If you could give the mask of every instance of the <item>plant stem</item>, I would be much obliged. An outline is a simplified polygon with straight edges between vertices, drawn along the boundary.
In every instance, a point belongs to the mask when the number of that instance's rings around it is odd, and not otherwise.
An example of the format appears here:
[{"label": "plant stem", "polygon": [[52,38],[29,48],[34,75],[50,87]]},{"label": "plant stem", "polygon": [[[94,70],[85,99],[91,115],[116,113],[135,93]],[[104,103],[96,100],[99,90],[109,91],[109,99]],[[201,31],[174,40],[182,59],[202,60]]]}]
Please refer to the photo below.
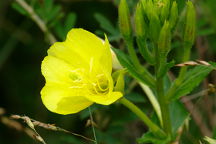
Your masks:
[{"label": "plant stem", "polygon": [[24,1],[26,0],[15,0],[22,8],[26,10],[26,13],[27,11],[30,17],[38,26],[44,33],[48,40],[49,40],[50,44],[54,44],[52,43],[56,42],[56,39],[51,32],[50,32],[45,23],[35,12],[33,8]]},{"label": "plant stem", "polygon": [[125,38],[125,42],[126,42],[128,48],[128,52],[132,61],[135,66],[135,67],[140,68],[141,65],[135,51],[133,44],[133,38],[131,37],[127,37],[129,38]]},{"label": "plant stem", "polygon": [[162,127],[163,127],[165,132],[170,135],[172,135],[171,124],[170,114],[169,107],[169,103],[167,99],[167,97],[165,97],[164,90],[164,86],[163,77],[160,76],[159,71],[160,67],[161,67],[165,66],[161,64],[165,64],[166,60],[167,59],[163,59],[165,61],[163,62],[159,61],[162,60],[161,58],[160,60],[159,50],[156,44],[155,45],[155,49],[156,63],[155,67],[156,81],[156,88],[158,99],[160,105],[162,117],[162,121],[163,123]]},{"label": "plant stem", "polygon": [[167,134],[171,134],[172,130],[171,132],[171,122],[170,118],[169,103],[166,98],[164,94],[164,89],[163,80],[162,78],[158,78],[156,84],[157,82],[157,93],[160,106],[161,110],[163,125],[162,125],[164,129],[164,130]]},{"label": "plant stem", "polygon": [[150,130],[156,134],[160,135],[161,136],[165,136],[165,133],[154,123],[150,120],[148,116],[144,113],[134,104],[125,98],[121,98],[123,99],[120,99],[120,103],[121,103],[129,109],[139,117],[150,129]]},{"label": "plant stem", "polygon": [[[174,83],[167,93],[167,99],[171,99],[171,98],[178,87],[182,82],[184,80],[184,76],[185,76],[187,70],[187,66],[182,66],[184,67],[181,67],[178,77],[175,81]],[[184,46],[184,54],[182,58],[182,62],[188,61],[190,57],[190,55],[191,47],[193,46],[186,44]]]}]

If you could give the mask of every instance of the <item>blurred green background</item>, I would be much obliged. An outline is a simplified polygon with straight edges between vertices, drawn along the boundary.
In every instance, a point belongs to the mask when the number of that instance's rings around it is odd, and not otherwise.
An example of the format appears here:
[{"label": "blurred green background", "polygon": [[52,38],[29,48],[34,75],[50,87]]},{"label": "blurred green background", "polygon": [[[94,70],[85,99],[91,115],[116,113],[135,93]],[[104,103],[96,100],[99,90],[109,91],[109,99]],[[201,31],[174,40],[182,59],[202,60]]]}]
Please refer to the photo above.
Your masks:
[{"label": "blurred green background", "polygon": [[[85,136],[94,139],[91,126],[86,126],[89,116],[89,111],[87,109],[78,114],[69,115],[65,116],[52,113],[47,110],[42,103],[40,96],[40,91],[45,82],[40,70],[41,61],[47,54],[46,52],[50,45],[50,43],[46,36],[37,25],[29,16],[18,4],[11,0],[0,0],[0,85],[0,106],[6,110],[5,117],[14,114],[25,115],[42,122],[47,123],[54,124],[65,129]],[[51,33],[55,36],[58,41],[64,40],[67,32],[74,27],[79,28],[83,28],[92,32],[103,38],[106,32],[110,41],[115,47],[124,48],[118,28],[118,0],[25,0],[34,9],[36,14],[43,20]],[[92,105],[91,110],[93,113],[98,142],[102,144],[136,144],[136,138],[139,138],[147,129],[135,115],[117,103],[110,106]],[[214,0],[194,1],[197,11],[197,39],[192,54],[192,60],[199,59],[209,61],[216,61],[216,6]],[[198,144],[204,133],[202,131],[202,124],[205,124],[210,131],[216,136],[215,127],[216,116],[215,113],[215,93],[207,94],[201,98],[191,101],[195,105],[194,109],[198,111],[201,116],[201,123],[197,123],[193,116],[189,121],[189,130],[185,129],[182,138],[181,144]],[[150,115],[154,118],[154,113],[148,100],[142,90],[130,77],[126,77],[126,97],[134,102]],[[0,121],[0,144],[22,144],[39,143],[28,136],[23,132],[17,131]],[[37,128],[38,132],[48,144],[75,144],[94,143],[78,137],[68,134],[46,130],[42,128]],[[181,46],[178,40],[178,34],[181,29],[176,32],[173,42],[173,51],[170,57],[174,57],[177,62],[181,54]],[[195,92],[202,90],[207,88],[209,83],[216,84],[216,76],[213,72],[208,78]],[[134,11],[137,0],[128,0],[131,11]],[[178,0],[180,12],[183,10],[185,0]],[[24,126],[27,125],[21,121],[18,121]],[[173,69],[174,74],[177,71]]]}]

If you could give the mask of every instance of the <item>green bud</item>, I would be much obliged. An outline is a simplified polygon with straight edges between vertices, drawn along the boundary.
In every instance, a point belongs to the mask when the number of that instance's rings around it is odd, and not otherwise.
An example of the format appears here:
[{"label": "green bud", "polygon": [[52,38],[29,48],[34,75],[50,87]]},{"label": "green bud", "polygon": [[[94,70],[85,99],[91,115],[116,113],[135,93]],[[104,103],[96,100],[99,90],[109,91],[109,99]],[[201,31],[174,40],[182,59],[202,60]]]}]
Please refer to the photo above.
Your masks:
[{"label": "green bud", "polygon": [[121,0],[120,3],[118,11],[119,17],[119,24],[120,30],[124,38],[129,37],[133,36],[132,35],[132,30],[130,18],[130,14],[127,2],[125,1],[127,0]]},{"label": "green bud", "polygon": [[195,36],[196,19],[195,9],[193,3],[190,1],[188,1],[187,4],[186,16],[185,23],[184,35],[183,38],[185,43],[192,46],[194,42]]},{"label": "green bud", "polygon": [[146,36],[147,25],[146,25],[143,14],[143,8],[140,2],[139,4],[138,2],[135,14],[135,26],[136,36],[139,37],[145,38]]},{"label": "green bud", "polygon": [[154,43],[157,43],[159,35],[158,34],[161,28],[160,22],[159,18],[156,13],[152,12],[152,15],[150,21],[149,27],[149,31],[150,33],[149,34],[151,38]]},{"label": "green bud", "polygon": [[170,26],[172,30],[175,26],[177,22],[178,18],[178,9],[176,1],[175,0],[172,4],[170,18],[169,17],[170,25]]},{"label": "green bud", "polygon": [[144,11],[146,14],[148,19],[150,20],[152,16],[152,13],[158,13],[155,11],[155,7],[153,2],[151,1],[153,0],[142,0],[142,2],[141,0]]},{"label": "green bud", "polygon": [[161,8],[161,13],[160,18],[163,23],[166,19],[167,20],[168,17],[170,12],[170,0],[164,0],[160,3],[162,4],[158,3],[161,5],[162,9]]},{"label": "green bud", "polygon": [[138,3],[137,6],[135,16],[135,28],[136,34],[137,46],[138,44],[140,54],[142,55],[145,60],[151,64],[154,64],[154,59],[151,53],[147,47],[146,41],[147,33],[148,28],[143,15],[143,8],[141,3]]},{"label": "green bud", "polygon": [[166,57],[168,54],[171,48],[171,34],[170,25],[168,21],[165,21],[165,22],[160,32],[158,43],[158,46],[159,54],[162,59],[166,58]]}]

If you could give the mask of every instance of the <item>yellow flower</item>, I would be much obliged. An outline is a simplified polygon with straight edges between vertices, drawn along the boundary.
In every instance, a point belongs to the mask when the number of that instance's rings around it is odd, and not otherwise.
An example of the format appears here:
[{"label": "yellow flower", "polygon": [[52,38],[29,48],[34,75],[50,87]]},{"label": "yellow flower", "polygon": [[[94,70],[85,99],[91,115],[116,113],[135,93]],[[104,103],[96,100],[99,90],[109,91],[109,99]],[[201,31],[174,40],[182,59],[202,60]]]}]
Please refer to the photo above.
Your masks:
[{"label": "yellow flower", "polygon": [[46,83],[41,92],[42,100],[44,104],[50,111],[61,114],[67,114],[76,113],[95,103],[105,105],[109,105],[117,100],[122,96],[122,92],[113,92],[113,80],[111,76],[112,68],[112,60],[109,43],[106,37],[105,43],[93,34],[85,30],[81,29],[72,29],[68,34],[66,40],[63,42],[57,42],[51,46],[48,52],[48,56],[45,57],[42,63],[41,70],[42,68],[42,73],[46,80]]}]

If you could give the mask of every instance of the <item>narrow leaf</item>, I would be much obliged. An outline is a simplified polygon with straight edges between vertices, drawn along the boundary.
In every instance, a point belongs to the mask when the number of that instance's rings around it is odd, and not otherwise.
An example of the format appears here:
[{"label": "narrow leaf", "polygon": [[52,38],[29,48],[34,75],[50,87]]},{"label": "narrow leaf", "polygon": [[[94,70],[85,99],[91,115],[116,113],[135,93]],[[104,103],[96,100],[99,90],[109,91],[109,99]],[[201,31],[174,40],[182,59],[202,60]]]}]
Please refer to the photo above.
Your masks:
[{"label": "narrow leaf", "polygon": [[140,81],[145,84],[152,88],[154,88],[154,83],[153,81],[149,81],[146,77],[148,76],[142,73],[144,72],[139,71],[141,70],[136,69],[134,65],[132,63],[129,57],[126,55],[121,51],[117,49],[113,48],[113,50],[116,54],[119,61],[123,67],[127,68],[128,72],[136,79],[139,81]]},{"label": "narrow leaf", "polygon": [[182,84],[179,86],[171,98],[172,100],[180,98],[182,96],[184,96],[188,94],[196,87],[200,84],[202,80],[204,80],[207,75],[214,69],[215,69],[216,65],[216,63],[210,62],[211,66],[202,65],[196,66],[191,69],[187,72]]}]

